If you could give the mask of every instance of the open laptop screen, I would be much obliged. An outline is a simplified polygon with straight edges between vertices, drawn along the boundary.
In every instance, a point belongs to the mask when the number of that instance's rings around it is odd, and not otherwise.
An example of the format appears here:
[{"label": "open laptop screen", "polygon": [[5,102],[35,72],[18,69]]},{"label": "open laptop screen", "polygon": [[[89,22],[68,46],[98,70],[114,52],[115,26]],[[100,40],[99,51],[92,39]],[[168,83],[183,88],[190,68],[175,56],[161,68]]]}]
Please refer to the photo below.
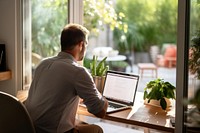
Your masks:
[{"label": "open laptop screen", "polygon": [[103,94],[107,99],[115,101],[121,101],[123,103],[129,103],[129,105],[133,105],[134,99],[135,99],[135,95],[138,83],[139,77],[140,76],[136,75],[121,72],[111,71],[107,71],[106,79],[105,81]]}]

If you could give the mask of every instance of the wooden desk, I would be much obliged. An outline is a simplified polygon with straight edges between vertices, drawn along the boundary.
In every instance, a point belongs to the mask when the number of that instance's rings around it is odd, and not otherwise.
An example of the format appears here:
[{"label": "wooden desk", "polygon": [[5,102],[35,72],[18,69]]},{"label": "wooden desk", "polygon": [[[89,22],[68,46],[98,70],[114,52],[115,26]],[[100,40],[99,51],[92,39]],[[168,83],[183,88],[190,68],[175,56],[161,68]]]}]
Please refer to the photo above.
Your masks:
[{"label": "wooden desk", "polygon": [[[173,106],[167,109],[167,111],[162,110],[160,107],[153,106],[149,105],[144,105],[142,97],[143,97],[143,93],[139,92],[137,92],[135,103],[134,107],[131,109],[118,112],[107,115],[104,119],[113,121],[120,122],[127,124],[130,124],[143,127],[154,129],[161,130],[161,131],[174,132],[174,126],[173,128],[170,122],[170,117],[175,115],[175,107],[174,103]],[[77,114],[78,115],[82,115],[91,116],[95,117],[95,116],[87,112],[86,108],[82,107],[79,107]]]},{"label": "wooden desk", "polygon": [[0,74],[0,81],[2,81],[6,80],[11,79],[11,71],[1,71]]},{"label": "wooden desk", "polygon": [[152,78],[154,73],[153,72],[155,72],[155,76],[157,79],[157,66],[155,64],[151,63],[138,63],[138,71],[140,72],[138,72],[141,76],[142,78],[143,76],[144,70],[152,70],[152,76]]}]

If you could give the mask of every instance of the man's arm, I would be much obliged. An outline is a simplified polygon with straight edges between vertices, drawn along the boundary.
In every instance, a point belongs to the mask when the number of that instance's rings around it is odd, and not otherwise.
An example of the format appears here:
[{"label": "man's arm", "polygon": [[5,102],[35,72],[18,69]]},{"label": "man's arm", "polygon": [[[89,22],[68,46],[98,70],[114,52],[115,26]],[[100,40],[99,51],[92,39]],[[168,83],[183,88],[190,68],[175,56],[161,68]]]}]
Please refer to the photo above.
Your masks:
[{"label": "man's arm", "polygon": [[107,102],[106,98],[104,98],[105,104],[104,102],[104,107],[103,108],[99,113],[95,114],[94,115],[100,118],[102,118],[106,115],[106,111],[108,106],[108,100]]},{"label": "man's arm", "polygon": [[[106,112],[108,104],[107,99],[101,95],[99,91],[98,91],[91,75],[85,68],[81,70],[83,71],[78,71],[78,72],[76,76],[76,91],[79,97],[83,99],[83,103],[87,106],[88,112],[92,113],[93,114],[97,117],[102,118],[106,115]],[[103,110],[100,110],[101,109]]]}]

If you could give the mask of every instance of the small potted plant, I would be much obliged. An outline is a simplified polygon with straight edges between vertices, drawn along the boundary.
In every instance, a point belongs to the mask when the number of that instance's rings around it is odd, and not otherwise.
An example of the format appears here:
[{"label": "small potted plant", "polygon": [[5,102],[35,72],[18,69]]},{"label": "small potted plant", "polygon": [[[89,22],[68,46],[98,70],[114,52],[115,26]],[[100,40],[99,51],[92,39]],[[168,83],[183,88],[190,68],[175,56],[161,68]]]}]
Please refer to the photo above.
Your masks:
[{"label": "small potted plant", "polygon": [[106,65],[106,61],[107,57],[103,58],[102,60],[98,62],[97,58],[99,58],[95,55],[94,55],[91,63],[90,64],[90,71],[97,88],[101,94],[103,91],[103,89],[105,78],[106,73],[109,68],[109,67],[110,66]]},{"label": "small potted plant", "polygon": [[148,101],[146,102],[149,103],[150,103],[151,100],[155,100],[155,101],[159,102],[159,104],[163,110],[167,110],[165,109],[169,106],[170,102],[169,99],[172,98],[170,99],[175,99],[175,87],[171,84],[168,82],[166,82],[162,79],[158,78],[154,80],[147,83],[146,87],[144,89],[144,94],[143,99]]}]

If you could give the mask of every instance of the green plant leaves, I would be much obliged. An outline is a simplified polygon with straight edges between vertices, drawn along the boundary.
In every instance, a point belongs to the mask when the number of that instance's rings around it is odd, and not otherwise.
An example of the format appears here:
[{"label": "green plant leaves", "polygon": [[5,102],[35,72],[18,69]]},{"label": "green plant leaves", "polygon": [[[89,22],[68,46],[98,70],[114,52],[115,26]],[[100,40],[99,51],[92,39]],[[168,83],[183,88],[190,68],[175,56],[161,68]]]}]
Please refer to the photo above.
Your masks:
[{"label": "green plant leaves", "polygon": [[165,99],[163,98],[161,98],[160,101],[161,108],[164,110],[166,110],[167,106],[167,103]]},{"label": "green plant leaves", "polygon": [[145,100],[146,99],[148,94],[147,91],[144,91],[143,99]]},{"label": "green plant leaves", "polygon": [[104,59],[103,57],[103,61],[102,59],[97,66],[96,71],[97,75],[100,76],[106,74],[104,73],[107,68],[105,66],[105,62],[107,58],[106,56]]},{"label": "green plant leaves", "polygon": [[105,76],[106,72],[109,68],[109,67],[110,66],[106,65],[106,61],[107,57],[104,58],[98,63],[97,59],[98,57],[94,55],[93,58],[92,62],[90,64],[90,68],[92,76]]},{"label": "green plant leaves", "polygon": [[93,56],[92,64],[91,62],[90,65],[91,73],[93,76],[96,75],[96,68],[97,60],[97,56]]}]

